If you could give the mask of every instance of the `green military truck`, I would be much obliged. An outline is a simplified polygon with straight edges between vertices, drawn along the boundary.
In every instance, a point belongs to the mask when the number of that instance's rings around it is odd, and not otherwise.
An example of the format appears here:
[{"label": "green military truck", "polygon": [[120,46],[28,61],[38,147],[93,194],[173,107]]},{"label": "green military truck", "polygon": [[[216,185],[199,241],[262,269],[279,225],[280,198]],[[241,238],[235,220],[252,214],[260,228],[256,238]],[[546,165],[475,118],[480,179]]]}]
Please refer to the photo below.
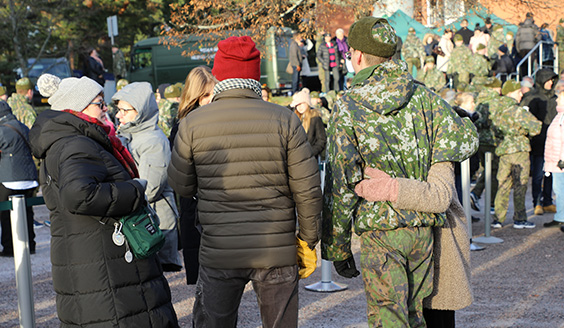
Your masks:
[{"label": "green military truck", "polygon": [[[191,35],[182,40],[181,46],[168,46],[163,43],[165,37],[154,37],[139,42],[134,45],[131,52],[131,62],[128,79],[130,81],[146,81],[151,83],[154,88],[163,83],[169,83],[184,82],[186,77],[192,68],[202,65],[213,66],[213,59],[217,50],[217,42],[210,41],[203,37]],[[289,43],[292,37],[292,29],[286,28],[276,34],[270,30],[264,46],[259,48],[264,50],[261,63],[261,83],[265,84],[277,94],[281,93],[291,88],[291,75],[285,71],[289,61],[288,55]],[[183,57],[183,52],[192,54]]]}]

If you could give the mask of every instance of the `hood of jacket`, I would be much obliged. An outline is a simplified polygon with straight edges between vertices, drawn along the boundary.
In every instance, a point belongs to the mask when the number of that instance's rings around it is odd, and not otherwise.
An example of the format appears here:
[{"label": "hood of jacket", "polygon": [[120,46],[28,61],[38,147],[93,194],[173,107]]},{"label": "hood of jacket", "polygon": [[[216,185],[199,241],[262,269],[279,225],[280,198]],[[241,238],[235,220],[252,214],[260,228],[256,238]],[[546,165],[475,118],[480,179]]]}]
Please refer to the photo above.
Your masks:
[{"label": "hood of jacket", "polygon": [[350,89],[347,95],[357,103],[370,111],[385,115],[390,114],[403,108],[409,101],[415,90],[415,82],[413,78],[407,71],[407,65],[404,61],[393,59],[377,65],[366,68],[361,71],[354,77],[352,82],[354,87]]},{"label": "hood of jacket", "polygon": [[158,121],[158,115],[159,111],[155,96],[153,92],[151,84],[147,82],[134,82],[122,88],[122,89],[112,96],[112,101],[117,102],[121,100],[128,102],[138,113],[134,120],[124,124],[119,127],[120,134],[130,134],[155,126]]},{"label": "hood of jacket", "polygon": [[[550,98],[554,94],[554,90],[558,81],[558,75],[553,71],[549,69],[541,69],[536,73],[535,80],[535,88],[541,93],[545,95]],[[552,86],[550,90],[545,90],[544,85],[548,80],[553,80]]]},{"label": "hood of jacket", "polygon": [[37,118],[35,123],[29,133],[29,138],[32,150],[32,154],[36,157],[41,159],[45,157],[47,150],[56,142],[64,138],[81,135],[91,138],[97,142],[110,152],[112,151],[112,146],[108,136],[103,128],[93,123],[88,122],[70,113],[60,111],[48,110],[44,110]]}]

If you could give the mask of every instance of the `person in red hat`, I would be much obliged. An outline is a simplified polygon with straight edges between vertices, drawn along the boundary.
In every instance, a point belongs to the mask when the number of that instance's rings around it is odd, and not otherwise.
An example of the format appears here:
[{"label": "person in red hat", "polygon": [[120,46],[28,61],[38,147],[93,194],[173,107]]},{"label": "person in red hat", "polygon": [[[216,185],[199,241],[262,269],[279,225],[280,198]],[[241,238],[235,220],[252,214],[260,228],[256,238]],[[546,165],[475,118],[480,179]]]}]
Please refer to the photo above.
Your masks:
[{"label": "person in red hat", "polygon": [[[219,42],[212,72],[219,82],[215,85],[211,103],[193,110],[180,122],[168,171],[169,183],[180,196],[187,198],[198,194],[198,218],[202,231],[199,255],[200,267],[193,312],[194,327],[236,327],[238,308],[246,285],[250,280],[256,293],[264,327],[298,327],[298,279],[307,277],[315,270],[317,261],[315,247],[319,240],[322,199],[318,167],[306,134],[298,117],[286,108],[262,100],[260,78],[260,54],[250,36],[228,38]],[[296,213],[299,228],[296,234]]]}]

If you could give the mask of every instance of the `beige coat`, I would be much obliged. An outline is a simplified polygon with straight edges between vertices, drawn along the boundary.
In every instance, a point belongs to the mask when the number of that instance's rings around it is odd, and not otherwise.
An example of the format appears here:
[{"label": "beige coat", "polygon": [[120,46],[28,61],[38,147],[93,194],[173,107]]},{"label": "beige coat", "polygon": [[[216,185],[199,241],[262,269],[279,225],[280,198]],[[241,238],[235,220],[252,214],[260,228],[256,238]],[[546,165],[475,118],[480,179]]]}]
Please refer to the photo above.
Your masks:
[{"label": "beige coat", "polygon": [[470,257],[470,246],[467,228],[467,220],[455,190],[454,173],[452,163],[440,163],[432,166],[426,182],[408,179],[398,178],[398,199],[394,207],[432,213],[446,212],[447,219],[444,227],[434,227],[434,286],[432,294],[424,300],[424,307],[441,310],[458,310],[468,306],[472,303],[473,299],[471,284]]}]

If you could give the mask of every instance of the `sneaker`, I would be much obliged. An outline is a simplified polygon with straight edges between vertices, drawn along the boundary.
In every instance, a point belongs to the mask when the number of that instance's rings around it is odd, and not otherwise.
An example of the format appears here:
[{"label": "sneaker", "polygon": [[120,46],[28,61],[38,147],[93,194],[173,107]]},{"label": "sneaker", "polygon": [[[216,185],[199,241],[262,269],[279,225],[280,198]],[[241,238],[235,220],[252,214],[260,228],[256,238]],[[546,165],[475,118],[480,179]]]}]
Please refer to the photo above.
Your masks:
[{"label": "sneaker", "polygon": [[491,228],[498,229],[502,228],[502,225],[500,221],[496,220],[493,220],[491,224]]},{"label": "sneaker", "polygon": [[51,225],[51,222],[49,220],[45,220],[43,224],[48,227],[52,226]]},{"label": "sneaker", "polygon": [[529,229],[534,228],[537,226],[533,223],[528,221],[514,221],[513,228],[518,229],[528,228]]},{"label": "sneaker", "polygon": [[490,213],[491,215],[495,215],[495,208],[493,207],[490,208]]},{"label": "sneaker", "polygon": [[554,205],[547,205],[549,206],[544,206],[543,209],[544,213],[556,213],[556,206]]},{"label": "sneaker", "polygon": [[43,225],[43,224],[34,219],[33,221],[34,227],[42,227]]},{"label": "sneaker", "polygon": [[479,199],[472,191],[470,194],[471,208],[475,210],[476,211],[480,211],[480,207],[479,202],[478,204]]},{"label": "sneaker", "polygon": [[552,221],[544,223],[543,226],[547,228],[552,227],[558,227],[562,225],[564,223],[562,222],[557,221],[553,220],[552,220]]},{"label": "sneaker", "polygon": [[544,211],[542,206],[540,205],[536,205],[534,209],[534,214],[537,215],[543,215]]}]

